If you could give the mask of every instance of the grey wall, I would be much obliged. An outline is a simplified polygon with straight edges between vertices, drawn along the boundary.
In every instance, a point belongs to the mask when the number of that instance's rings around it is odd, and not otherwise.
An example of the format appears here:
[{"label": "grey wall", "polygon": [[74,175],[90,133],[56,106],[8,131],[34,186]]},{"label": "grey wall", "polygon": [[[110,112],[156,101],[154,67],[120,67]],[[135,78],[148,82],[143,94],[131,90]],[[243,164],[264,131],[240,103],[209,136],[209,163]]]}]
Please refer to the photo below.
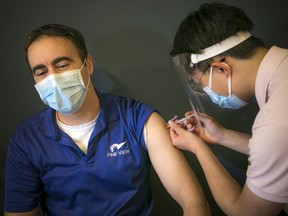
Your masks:
[{"label": "grey wall", "polygon": [[[163,116],[167,120],[176,114],[180,116],[189,109],[188,105],[177,77],[172,71],[168,54],[172,46],[173,38],[177,28],[182,20],[191,10],[195,10],[204,1],[196,0],[121,0],[91,0],[73,1],[69,0],[53,1],[42,0],[14,1],[3,0],[0,4],[0,43],[1,75],[0,81],[1,99],[0,160],[0,170],[1,200],[0,211],[3,212],[3,191],[6,149],[9,138],[15,129],[18,122],[26,118],[44,107],[33,86],[33,81],[24,59],[23,46],[25,35],[38,26],[49,23],[62,23],[76,27],[84,34],[89,51],[93,56],[96,69],[93,78],[93,83],[104,92],[130,96],[143,101],[150,103],[160,110]],[[287,48],[288,25],[287,10],[287,0],[279,0],[275,1],[265,0],[244,1],[238,0],[226,0],[226,2],[243,8],[255,23],[254,35],[260,37],[269,45],[275,44]],[[255,103],[243,109],[235,111],[224,112],[213,107],[207,111],[227,127],[250,132],[254,117],[258,109]],[[240,184],[244,184],[247,157],[226,149],[212,146],[213,150],[225,166]],[[164,190],[153,170],[151,179],[155,202],[154,215],[182,215],[179,207]],[[213,215],[223,215],[212,198],[203,176],[202,171],[193,155],[185,153],[192,167],[197,174],[210,203]]]}]

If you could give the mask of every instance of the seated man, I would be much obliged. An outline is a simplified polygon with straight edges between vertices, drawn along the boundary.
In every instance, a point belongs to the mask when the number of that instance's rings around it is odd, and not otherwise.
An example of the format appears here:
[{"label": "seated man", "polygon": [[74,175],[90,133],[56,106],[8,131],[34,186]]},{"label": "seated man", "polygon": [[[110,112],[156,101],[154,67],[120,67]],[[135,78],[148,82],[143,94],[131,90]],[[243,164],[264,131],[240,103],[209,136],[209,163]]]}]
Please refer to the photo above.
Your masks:
[{"label": "seated man", "polygon": [[93,66],[92,57],[88,54],[83,37],[79,31],[66,26],[55,24],[51,24],[36,29],[28,36],[25,48],[26,58],[36,84],[35,86],[43,102],[49,106],[20,124],[10,141],[8,150],[5,189],[5,215],[35,215],[39,203],[45,215],[86,215],[150,215],[153,206],[149,183],[149,170],[150,160],[165,187],[171,195],[181,206],[185,215],[208,215],[209,211],[205,198],[197,180],[181,152],[173,147],[164,121],[153,107],[130,98],[103,94],[94,88],[90,78],[93,72]]}]

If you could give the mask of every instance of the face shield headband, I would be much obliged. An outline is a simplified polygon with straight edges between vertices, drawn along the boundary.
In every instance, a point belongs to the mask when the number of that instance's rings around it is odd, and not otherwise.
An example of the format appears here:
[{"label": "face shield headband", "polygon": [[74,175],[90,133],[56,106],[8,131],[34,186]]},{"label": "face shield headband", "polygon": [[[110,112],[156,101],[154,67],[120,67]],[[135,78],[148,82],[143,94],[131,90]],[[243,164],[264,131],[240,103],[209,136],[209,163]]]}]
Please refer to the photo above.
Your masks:
[{"label": "face shield headband", "polygon": [[202,50],[201,49],[201,54],[191,54],[191,66],[193,66],[193,64],[197,64],[197,63],[215,56],[228,50],[236,46],[244,41],[250,37],[251,37],[251,34],[248,32],[243,32],[241,31],[230,37],[218,43],[206,48]]}]

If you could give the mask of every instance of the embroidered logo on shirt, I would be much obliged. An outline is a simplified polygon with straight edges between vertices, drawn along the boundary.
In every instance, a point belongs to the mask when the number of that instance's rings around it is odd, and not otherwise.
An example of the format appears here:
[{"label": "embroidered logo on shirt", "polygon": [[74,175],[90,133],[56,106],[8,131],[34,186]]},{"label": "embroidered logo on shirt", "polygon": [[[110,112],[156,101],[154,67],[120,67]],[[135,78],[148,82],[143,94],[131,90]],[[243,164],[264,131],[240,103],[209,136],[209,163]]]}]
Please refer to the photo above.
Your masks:
[{"label": "embroidered logo on shirt", "polygon": [[113,144],[109,147],[111,152],[109,152],[107,153],[107,157],[115,157],[119,155],[123,155],[128,154],[130,153],[130,149],[126,149],[122,150],[121,149],[126,143],[127,141],[123,142],[118,144],[118,143]]},{"label": "embroidered logo on shirt", "polygon": [[127,141],[123,142],[119,144],[116,143],[111,145],[110,148],[111,152],[114,152],[114,150],[116,147],[118,151],[126,142]]}]

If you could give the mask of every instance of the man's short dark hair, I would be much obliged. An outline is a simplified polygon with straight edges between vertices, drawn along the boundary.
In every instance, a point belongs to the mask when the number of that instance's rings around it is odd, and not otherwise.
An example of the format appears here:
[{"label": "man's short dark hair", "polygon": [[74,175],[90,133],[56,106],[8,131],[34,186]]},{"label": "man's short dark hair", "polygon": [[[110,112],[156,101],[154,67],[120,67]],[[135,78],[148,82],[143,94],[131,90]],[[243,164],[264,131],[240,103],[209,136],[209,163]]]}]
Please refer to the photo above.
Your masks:
[{"label": "man's short dark hair", "polygon": [[81,33],[77,30],[68,26],[63,25],[59,24],[49,24],[40,27],[34,30],[28,35],[27,36],[25,45],[24,50],[25,48],[25,57],[27,62],[29,63],[28,60],[28,52],[27,54],[28,49],[32,43],[40,37],[45,35],[48,36],[57,36],[66,38],[74,43],[78,51],[80,58],[84,61],[88,54],[84,38]]}]

